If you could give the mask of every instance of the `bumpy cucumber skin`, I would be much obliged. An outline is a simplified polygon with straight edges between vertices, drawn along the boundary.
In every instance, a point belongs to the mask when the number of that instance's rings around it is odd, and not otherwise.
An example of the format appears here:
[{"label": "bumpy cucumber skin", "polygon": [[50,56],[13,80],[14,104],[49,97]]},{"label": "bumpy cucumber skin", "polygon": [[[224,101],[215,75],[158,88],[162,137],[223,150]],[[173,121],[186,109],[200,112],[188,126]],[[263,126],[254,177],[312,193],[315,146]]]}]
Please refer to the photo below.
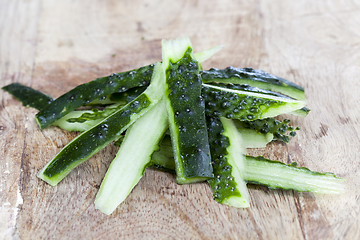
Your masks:
[{"label": "bumpy cucumber skin", "polygon": [[87,104],[96,99],[105,99],[107,95],[116,92],[124,92],[130,88],[148,85],[151,79],[154,65],[152,64],[141,68],[121,73],[114,73],[109,76],[96,79],[90,82],[78,86],[58,98],[45,108],[36,114],[36,119],[41,129],[43,129],[49,126],[54,122],[64,116],[68,113],[85,104]]},{"label": "bumpy cucumber skin", "polygon": [[221,117],[225,117],[231,119],[238,119],[242,121],[246,120],[250,121],[263,118],[263,114],[268,109],[286,104],[285,102],[268,99],[260,98],[243,94],[237,94],[230,92],[221,91],[221,90],[203,85],[202,92],[203,98],[207,100],[206,105],[206,114],[213,116]]},{"label": "bumpy cucumber skin", "polygon": [[62,175],[64,171],[69,172],[74,168],[86,160],[111,142],[118,138],[121,133],[128,127],[134,114],[139,114],[150,106],[151,102],[145,95],[141,95],[134,101],[125,106],[122,110],[115,113],[101,122],[100,124],[92,128],[80,135],[67,145],[62,150],[43,171],[41,174],[50,179],[56,179],[58,175]]},{"label": "bumpy cucumber skin", "polygon": [[54,100],[53,98],[45,94],[34,89],[23,85],[19,83],[12,83],[12,84],[2,87],[2,89],[8,92],[14,96],[14,97],[20,101],[21,101],[24,106],[29,107],[35,108],[39,110],[43,109],[48,105]]},{"label": "bumpy cucumber skin", "polygon": [[297,127],[295,128],[291,126],[289,126],[290,120],[285,118],[282,122],[273,118],[268,118],[264,119],[259,119],[252,121],[244,121],[236,122],[238,127],[241,127],[247,129],[252,129],[258,132],[266,134],[271,132],[274,136],[274,140],[277,140],[282,141],[288,143],[289,141],[289,135],[285,134],[289,131],[292,137],[296,136],[296,130],[298,130],[301,128]]},{"label": "bumpy cucumber skin", "polygon": [[[116,102],[123,102],[127,103],[132,101],[133,100],[138,96],[145,91],[148,85],[144,85],[146,86],[139,87],[135,87],[126,91],[127,92],[116,93],[112,93],[109,97],[110,100]],[[152,74],[152,71],[151,72]]]},{"label": "bumpy cucumber skin", "polygon": [[221,134],[224,132],[224,128],[220,118],[216,117],[207,116],[207,122],[209,137],[209,141],[211,152],[211,156],[214,175],[214,178],[209,180],[208,181],[214,193],[213,197],[217,202],[222,203],[226,199],[233,196],[240,197],[242,196],[236,187],[237,185],[231,173],[232,168],[229,164],[226,156],[228,155],[227,148],[230,144],[229,138]]},{"label": "bumpy cucumber skin", "polygon": [[177,62],[174,63],[170,61],[169,66],[165,72],[166,76],[166,80],[168,87],[168,97],[172,111],[169,116],[177,127],[176,131],[177,139],[175,140],[179,150],[179,156],[177,168],[177,182],[184,183],[208,179],[213,177],[207,130],[205,119],[205,104],[204,100],[201,96],[201,88],[202,82],[199,73],[199,65],[191,56],[192,49],[189,47],[182,58]]},{"label": "bumpy cucumber skin", "polygon": [[228,67],[224,69],[217,69],[213,68],[207,71],[202,71],[201,74],[204,82],[208,83],[209,82],[235,83],[238,84],[246,84],[263,89],[281,93],[289,96],[297,100],[305,100],[304,89],[300,86],[294,83],[282,78],[272,75],[261,70],[257,70],[250,68],[240,68]]}]

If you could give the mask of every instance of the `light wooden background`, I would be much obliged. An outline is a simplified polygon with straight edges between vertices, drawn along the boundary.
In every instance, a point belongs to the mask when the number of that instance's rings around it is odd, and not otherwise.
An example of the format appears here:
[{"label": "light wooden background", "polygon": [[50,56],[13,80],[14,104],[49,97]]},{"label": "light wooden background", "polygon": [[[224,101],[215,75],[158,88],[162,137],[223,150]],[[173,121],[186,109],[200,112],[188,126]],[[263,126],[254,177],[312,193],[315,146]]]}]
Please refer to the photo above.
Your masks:
[{"label": "light wooden background", "polygon": [[56,97],[76,86],[97,77],[138,67],[161,60],[161,39],[189,35],[197,52],[222,43],[224,49],[202,65],[204,68],[233,66],[258,68],[291,80],[305,87],[309,107],[313,110],[307,118],[291,117],[292,121],[302,129],[289,145],[271,143],[267,149],[251,152],[285,162],[297,161],[301,165],[317,171],[329,171],[347,179],[345,195],[320,195],[287,191],[271,191],[263,187],[250,186],[251,205],[250,209],[236,209],[221,205],[212,200],[210,188],[205,184],[177,186],[172,175],[149,170],[124,203],[112,215],[107,216],[94,209],[94,198],[109,163],[116,152],[116,147],[109,146],[75,170],[55,188],[36,178],[36,173],[63,147],[77,135],[52,127],[41,131],[34,120],[35,110],[26,108],[4,91],[0,91],[0,238],[9,239],[360,239],[360,183],[359,135],[360,99],[360,2],[335,0],[321,1],[260,1],[234,1],[226,0],[188,1],[134,0],[129,1],[15,0],[0,0],[0,87],[17,81]]}]

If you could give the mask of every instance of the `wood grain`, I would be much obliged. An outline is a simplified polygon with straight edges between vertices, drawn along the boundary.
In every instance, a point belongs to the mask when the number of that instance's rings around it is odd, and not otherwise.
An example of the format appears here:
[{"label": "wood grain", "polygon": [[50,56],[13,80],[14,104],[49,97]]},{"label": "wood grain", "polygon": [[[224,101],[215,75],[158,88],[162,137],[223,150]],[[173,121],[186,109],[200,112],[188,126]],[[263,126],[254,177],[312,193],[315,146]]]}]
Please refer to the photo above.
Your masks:
[{"label": "wood grain", "polygon": [[312,110],[307,118],[289,116],[295,125],[300,126],[302,131],[288,144],[271,143],[267,148],[248,152],[284,162],[296,162],[313,170],[333,172],[346,179],[346,193],[342,195],[323,195],[276,190],[250,185],[251,208],[237,209],[217,204],[212,198],[211,189],[205,184],[178,186],[171,174],[149,170],[127,198],[112,215],[107,216],[94,209],[93,201],[111,159],[115,156],[117,147],[109,146],[77,168],[57,186],[53,187],[36,178],[36,173],[76,135],[54,127],[41,131],[33,120],[37,110],[25,108],[4,91],[0,91],[0,238],[5,239],[253,239],[360,239],[360,183],[359,160],[360,99],[358,95],[360,88],[360,2],[334,0],[320,1],[214,1],[149,1],[119,1],[111,0],[73,1],[9,0],[0,2],[0,87],[17,81],[56,97],[76,86],[97,77],[142,66],[161,59],[161,39],[189,35],[197,52],[223,43],[224,49],[202,65],[204,68],[233,66],[258,68],[293,81],[305,87],[308,105]]}]

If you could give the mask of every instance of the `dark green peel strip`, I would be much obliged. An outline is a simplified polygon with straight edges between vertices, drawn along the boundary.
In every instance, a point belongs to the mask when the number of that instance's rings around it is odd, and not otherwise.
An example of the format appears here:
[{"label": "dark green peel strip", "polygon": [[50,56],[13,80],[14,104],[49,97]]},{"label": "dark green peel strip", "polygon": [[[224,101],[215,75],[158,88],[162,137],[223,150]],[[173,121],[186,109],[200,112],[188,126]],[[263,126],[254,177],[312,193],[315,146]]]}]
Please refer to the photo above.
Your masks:
[{"label": "dark green peel strip", "polygon": [[53,98],[45,94],[34,89],[23,85],[19,83],[12,83],[12,84],[2,87],[2,89],[8,92],[14,96],[17,99],[22,102],[23,105],[27,107],[31,107],[39,110],[43,109],[48,105],[54,100]]},{"label": "dark green peel strip", "polygon": [[49,126],[56,121],[70,112],[83,105],[87,104],[96,99],[105,99],[107,95],[116,92],[124,92],[130,88],[148,85],[152,75],[154,64],[137,69],[121,73],[114,73],[109,76],[96,79],[90,82],[78,86],[58,98],[45,108],[39,112],[36,116],[37,121],[40,127],[43,129]]},{"label": "dark green peel strip", "polygon": [[213,177],[207,131],[205,119],[205,106],[204,101],[201,96],[201,86],[202,82],[199,73],[199,65],[197,61],[191,57],[192,50],[189,46],[182,58],[174,63],[170,58],[169,66],[165,69],[166,78],[166,82],[168,86],[168,106],[169,122],[173,144],[176,150],[175,155],[176,162],[177,182],[181,184],[202,181]]},{"label": "dark green peel strip", "polygon": [[148,111],[160,100],[164,89],[163,87],[164,83],[163,70],[160,64],[156,64],[156,69],[152,77],[152,82],[145,92],[141,94],[135,99],[93,127],[83,133],[74,139],[68,144],[39,172],[37,176],[50,184],[54,186],[64,178],[70,171],[106,146],[111,142],[118,139],[125,130],[140,117]]},{"label": "dark green peel strip", "polygon": [[145,95],[140,95],[137,99],[133,101],[120,110],[119,110],[92,128],[78,136],[62,149],[50,163],[44,167],[44,169],[37,176],[52,185],[56,185],[60,181],[74,168],[89,158],[113,141],[119,138],[120,134],[135,120],[135,115],[139,116],[146,112],[146,109],[149,109],[151,102]]},{"label": "dark green peel strip", "polygon": [[217,202],[222,203],[231,197],[241,198],[241,195],[237,187],[237,184],[233,175],[232,174],[232,170],[233,166],[229,163],[228,158],[228,153],[227,149],[230,145],[230,141],[229,138],[223,135],[224,128],[222,123],[218,117],[213,117],[207,116],[207,122],[210,148],[212,163],[214,175],[214,179],[207,180],[214,193],[214,198]]},{"label": "dark green peel strip", "polygon": [[284,94],[297,100],[305,100],[304,89],[300,86],[294,83],[282,78],[272,75],[261,70],[257,70],[250,68],[239,68],[230,67],[223,69],[217,69],[213,68],[207,71],[201,71],[202,78],[204,83],[217,82],[225,83],[242,84],[247,84],[251,86]]}]

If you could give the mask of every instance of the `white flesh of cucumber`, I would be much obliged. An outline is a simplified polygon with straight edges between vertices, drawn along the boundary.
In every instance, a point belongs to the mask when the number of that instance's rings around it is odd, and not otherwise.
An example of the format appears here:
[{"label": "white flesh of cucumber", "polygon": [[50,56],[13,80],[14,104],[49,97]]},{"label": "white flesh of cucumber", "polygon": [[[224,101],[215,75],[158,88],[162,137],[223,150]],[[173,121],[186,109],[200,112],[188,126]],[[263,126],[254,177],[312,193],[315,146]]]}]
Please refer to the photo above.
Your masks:
[{"label": "white flesh of cucumber", "polygon": [[273,188],[290,189],[295,189],[296,191],[300,191],[328,194],[339,194],[344,192],[344,179],[338,178],[331,174],[324,174],[313,172],[307,169],[289,166],[288,165],[273,161],[272,162],[266,161],[259,161],[251,157],[248,157],[245,165],[246,169],[245,174],[245,179],[250,182],[257,182]]},{"label": "white flesh of cucumber", "polygon": [[266,133],[268,134],[260,133],[252,129],[238,128],[237,128],[242,137],[245,149],[246,148],[262,148],[266,147],[267,144],[273,140],[274,136],[272,133]]},{"label": "white flesh of cucumber", "polygon": [[89,110],[84,110],[82,111],[74,111],[69,113],[52,124],[53,126],[57,126],[68,131],[78,131],[83,132],[87,130],[96,125],[104,119],[91,120],[80,123],[81,122],[68,122],[67,120],[71,118],[79,118],[82,114],[87,113],[93,113],[93,111]]},{"label": "white flesh of cucumber", "polygon": [[127,131],[123,142],[115,158],[112,162],[104,178],[95,200],[95,208],[108,215],[112,213],[121,202],[123,202],[128,195],[144,174],[146,165],[150,162],[152,153],[158,149],[158,145],[168,127],[167,114],[164,100],[161,100],[151,109],[134,123]]},{"label": "white flesh of cucumber", "polygon": [[215,47],[214,47],[206,50],[202,52],[196,53],[194,53],[194,58],[200,63],[204,62],[205,61],[215,54],[217,52],[224,46],[220,45]]},{"label": "white flesh of cucumber", "polygon": [[232,120],[226,118],[220,117],[221,121],[224,127],[223,135],[229,138],[230,145],[227,149],[228,154],[227,157],[229,163],[232,167],[231,174],[234,178],[234,179],[237,184],[237,190],[240,192],[241,196],[233,196],[226,199],[221,203],[231,206],[241,208],[245,208],[250,206],[249,201],[249,193],[244,179],[245,169],[245,152],[246,150],[241,136],[237,129]]}]

